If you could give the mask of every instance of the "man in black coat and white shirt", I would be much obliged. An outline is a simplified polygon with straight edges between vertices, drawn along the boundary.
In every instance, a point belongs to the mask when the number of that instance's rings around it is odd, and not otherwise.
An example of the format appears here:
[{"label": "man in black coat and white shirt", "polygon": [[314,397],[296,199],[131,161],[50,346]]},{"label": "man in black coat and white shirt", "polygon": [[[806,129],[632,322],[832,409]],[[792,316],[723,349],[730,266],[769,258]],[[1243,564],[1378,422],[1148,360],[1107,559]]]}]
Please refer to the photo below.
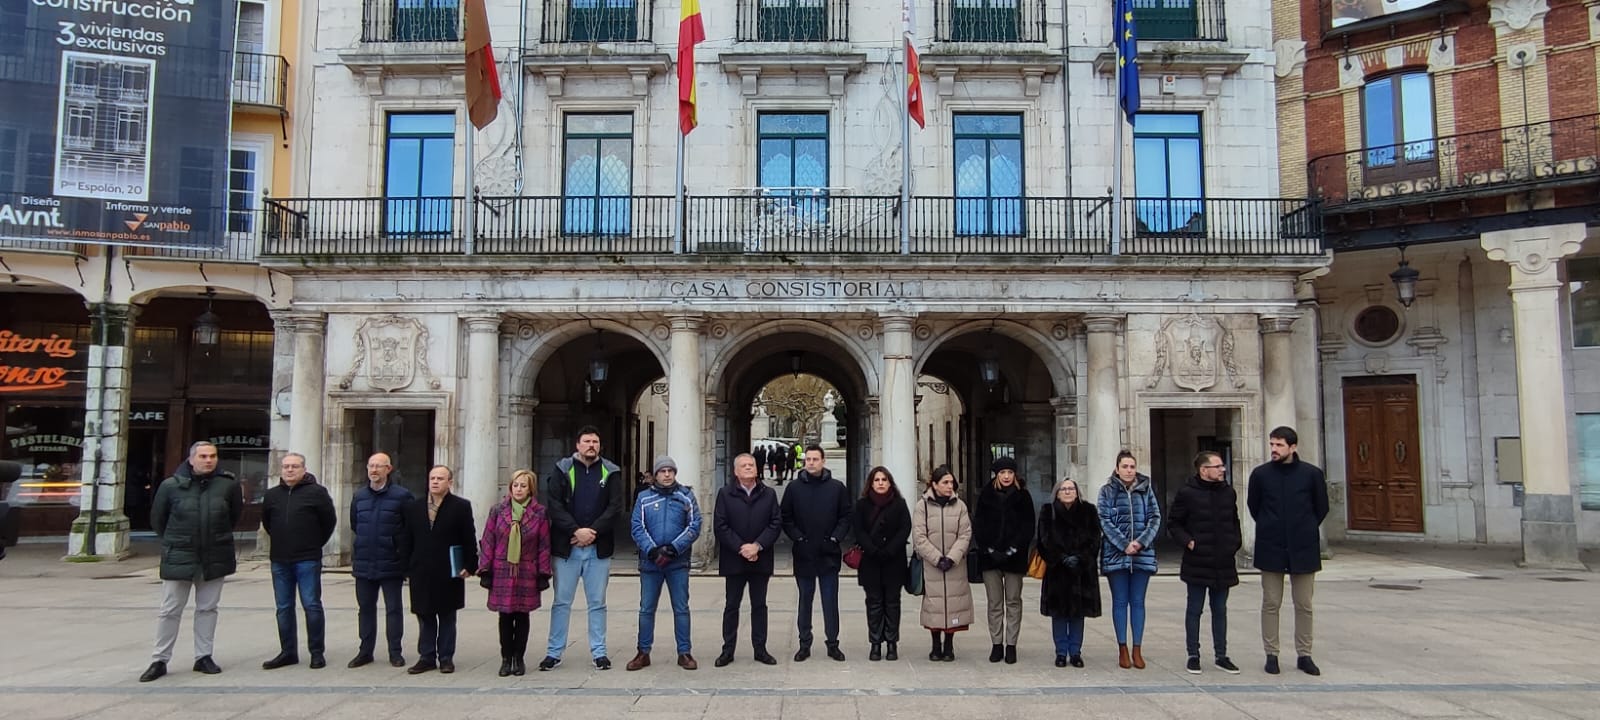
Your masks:
[{"label": "man in black coat and white shirt", "polygon": [[722,626],[723,642],[721,652],[714,662],[715,667],[724,667],[733,661],[739,622],[740,606],[748,587],[751,609],[751,639],[755,661],[772,666],[777,662],[767,651],[768,624],[767,593],[768,583],[774,571],[773,549],[782,527],[782,518],[776,492],[760,481],[760,465],[752,454],[741,454],[733,459],[735,482],[727,484],[717,494],[714,510],[713,528],[719,552],[719,574],[725,578],[725,607]]},{"label": "man in black coat and white shirt", "polygon": [[1263,592],[1262,629],[1266,657],[1265,672],[1278,674],[1279,617],[1285,577],[1290,580],[1295,611],[1295,639],[1298,669],[1311,675],[1320,675],[1320,670],[1312,660],[1314,577],[1321,568],[1319,528],[1329,510],[1327,489],[1323,471],[1315,465],[1301,461],[1296,452],[1298,435],[1291,427],[1279,426],[1269,433],[1271,461],[1255,468],[1250,475],[1247,490],[1247,506],[1256,526],[1254,566],[1261,571]]},{"label": "man in black coat and white shirt", "polygon": [[1199,625],[1208,594],[1212,616],[1212,634],[1216,666],[1233,675],[1240,672],[1227,655],[1227,600],[1230,588],[1239,583],[1235,557],[1242,544],[1236,491],[1226,483],[1226,466],[1218,453],[1203,450],[1194,460],[1195,473],[1178,492],[1169,509],[1168,531],[1184,550],[1179,578],[1187,585],[1186,633],[1187,671],[1193,675],[1201,672],[1199,653]]},{"label": "man in black coat and white shirt", "polygon": [[803,452],[805,466],[782,496],[781,509],[784,530],[793,543],[794,572],[799,595],[797,622],[800,646],[793,659],[798,663],[809,658],[812,641],[812,605],[815,594],[820,584],[828,656],[838,662],[846,659],[839,647],[838,583],[842,557],[841,543],[847,534],[852,501],[843,483],[833,478],[824,465],[824,454],[820,446],[810,445]]}]

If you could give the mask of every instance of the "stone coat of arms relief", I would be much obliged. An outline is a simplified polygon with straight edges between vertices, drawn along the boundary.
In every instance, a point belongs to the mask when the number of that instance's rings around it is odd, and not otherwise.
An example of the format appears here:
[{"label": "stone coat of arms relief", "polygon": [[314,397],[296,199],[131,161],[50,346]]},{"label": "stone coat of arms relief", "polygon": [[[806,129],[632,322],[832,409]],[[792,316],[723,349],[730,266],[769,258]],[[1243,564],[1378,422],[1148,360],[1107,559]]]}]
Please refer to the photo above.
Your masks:
[{"label": "stone coat of arms relief", "polygon": [[432,374],[427,361],[427,349],[429,345],[429,332],[419,320],[393,315],[371,317],[364,320],[354,334],[356,350],[352,366],[339,382],[339,388],[349,390],[364,367],[368,385],[374,390],[389,392],[405,389],[413,383],[420,371],[432,391],[441,388],[440,380]]},{"label": "stone coat of arms relief", "polygon": [[1170,318],[1164,323],[1156,338],[1156,360],[1146,385],[1146,390],[1154,390],[1165,376],[1170,375],[1174,384],[1183,389],[1198,392],[1215,386],[1221,379],[1222,372],[1226,372],[1229,382],[1234,389],[1242,389],[1245,385],[1244,379],[1239,377],[1232,333],[1214,317],[1193,313]]}]

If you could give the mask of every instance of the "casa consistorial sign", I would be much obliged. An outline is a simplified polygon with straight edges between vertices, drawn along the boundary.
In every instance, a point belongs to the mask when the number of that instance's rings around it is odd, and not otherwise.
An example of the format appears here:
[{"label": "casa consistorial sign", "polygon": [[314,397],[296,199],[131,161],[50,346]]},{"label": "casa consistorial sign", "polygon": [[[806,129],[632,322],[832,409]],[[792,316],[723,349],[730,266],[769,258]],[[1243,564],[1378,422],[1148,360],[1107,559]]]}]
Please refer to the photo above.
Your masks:
[{"label": "casa consistorial sign", "polygon": [[813,300],[902,299],[920,294],[920,282],[895,280],[830,278],[719,278],[715,279],[673,279],[655,283],[659,296],[668,298],[711,299],[786,300]]}]

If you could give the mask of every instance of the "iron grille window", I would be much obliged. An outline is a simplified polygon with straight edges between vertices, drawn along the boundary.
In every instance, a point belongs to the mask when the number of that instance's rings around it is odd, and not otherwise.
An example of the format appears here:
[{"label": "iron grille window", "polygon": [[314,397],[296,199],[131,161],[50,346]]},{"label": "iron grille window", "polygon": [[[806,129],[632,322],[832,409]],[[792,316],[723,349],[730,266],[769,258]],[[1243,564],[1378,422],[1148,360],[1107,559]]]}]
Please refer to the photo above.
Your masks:
[{"label": "iron grille window", "polygon": [[1197,3],[1202,0],[1133,0],[1134,16],[1139,38],[1151,40],[1163,39],[1168,40],[1195,39],[1199,37]]},{"label": "iron grille window", "polygon": [[562,228],[566,235],[625,235],[631,232],[631,178],[632,118],[631,114],[604,114],[600,115],[567,115],[565,121],[565,159],[563,171]]},{"label": "iron grille window", "polygon": [[455,117],[453,113],[397,114],[389,114],[386,145],[385,228],[390,235],[447,235],[452,229],[452,206]]},{"label": "iron grille window", "polygon": [[459,0],[393,0],[392,31],[391,40],[398,42],[423,42],[454,41],[459,39],[457,30],[460,16]]},{"label": "iron grille window", "polygon": [[1137,231],[1142,234],[1205,234],[1203,157],[1199,115],[1139,113],[1134,120],[1134,152]]},{"label": "iron grille window", "polygon": [[633,41],[639,39],[638,22],[635,0],[571,0],[568,11],[568,38],[573,41],[588,42],[606,42]]},{"label": "iron grille window", "polygon": [[757,40],[779,42],[822,41],[828,39],[828,8],[825,0],[758,0]]},{"label": "iron grille window", "polygon": [[1021,37],[1021,15],[1020,0],[951,0],[951,17],[950,40],[963,42],[1018,42]]},{"label": "iron grille window", "polygon": [[957,235],[1016,236],[1024,234],[1023,208],[1024,164],[1022,150],[1022,116],[1018,114],[967,114],[954,116],[954,164],[956,195],[956,231]]}]

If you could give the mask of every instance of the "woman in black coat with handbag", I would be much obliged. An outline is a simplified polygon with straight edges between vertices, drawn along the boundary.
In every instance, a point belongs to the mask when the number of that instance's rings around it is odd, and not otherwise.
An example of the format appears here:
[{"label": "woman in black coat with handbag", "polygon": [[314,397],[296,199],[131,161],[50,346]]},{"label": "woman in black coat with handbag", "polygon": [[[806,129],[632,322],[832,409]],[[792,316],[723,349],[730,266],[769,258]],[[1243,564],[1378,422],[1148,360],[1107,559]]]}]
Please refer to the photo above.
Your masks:
[{"label": "woman in black coat with handbag", "polygon": [[1016,649],[1022,617],[1022,584],[1029,562],[1028,548],[1032,545],[1035,527],[1035,512],[1031,498],[1017,473],[1017,463],[1013,457],[998,457],[992,464],[993,481],[983,488],[974,506],[972,568],[981,578],[987,597],[987,622],[992,645],[989,661],[1013,664],[1017,661]]},{"label": "woman in black coat with handbag", "polygon": [[[908,568],[906,548],[912,528],[911,518],[907,506],[894,483],[892,474],[880,465],[871,470],[861,498],[856,502],[851,515],[852,533],[861,552],[857,578],[865,593],[870,646],[869,660],[897,660],[902,595]],[[887,655],[883,653],[882,643],[887,643]]]},{"label": "woman in black coat with handbag", "polygon": [[1040,608],[1041,613],[1052,618],[1052,628],[1056,653],[1055,667],[1085,667],[1081,655],[1085,618],[1101,616],[1101,600],[1098,582],[1098,562],[1102,535],[1097,508],[1082,498],[1075,480],[1064,479],[1055,486],[1052,500],[1041,508],[1038,525],[1038,553],[1046,565]]},{"label": "woman in black coat with handbag", "polygon": [[[403,541],[409,556],[409,580],[411,607],[419,622],[418,662],[407,670],[408,674],[418,674],[436,669],[445,674],[454,672],[453,656],[456,648],[456,615],[465,605],[464,579],[478,567],[477,540],[471,502],[451,494],[452,474],[448,466],[436,465],[428,473],[428,494],[409,502],[404,511],[406,531]],[[452,573],[451,549],[459,546],[459,558]]]}]

